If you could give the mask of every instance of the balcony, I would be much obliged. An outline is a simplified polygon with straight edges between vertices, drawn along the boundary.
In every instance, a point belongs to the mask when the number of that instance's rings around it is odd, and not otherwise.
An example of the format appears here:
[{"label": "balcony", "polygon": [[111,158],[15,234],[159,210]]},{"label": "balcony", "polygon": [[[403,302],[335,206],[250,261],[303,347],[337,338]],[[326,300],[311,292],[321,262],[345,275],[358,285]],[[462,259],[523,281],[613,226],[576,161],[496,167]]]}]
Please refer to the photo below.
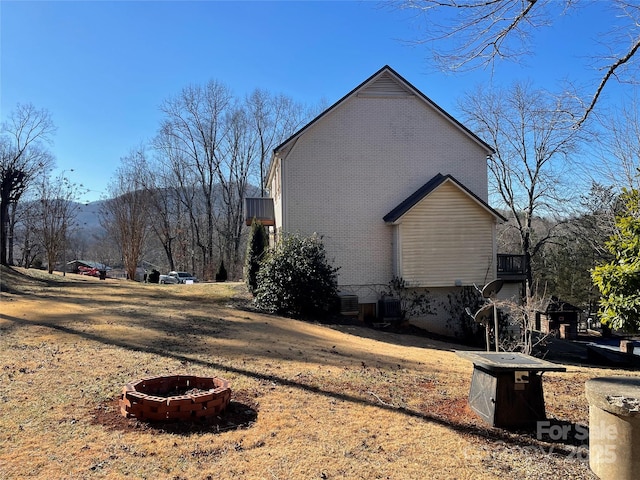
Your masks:
[{"label": "balcony", "polygon": [[522,281],[526,280],[526,273],[525,257],[524,255],[504,254],[497,254],[497,278],[507,281]]},{"label": "balcony", "polygon": [[250,226],[254,218],[264,226],[275,226],[275,221],[274,204],[272,198],[245,198],[245,215],[246,225]]}]

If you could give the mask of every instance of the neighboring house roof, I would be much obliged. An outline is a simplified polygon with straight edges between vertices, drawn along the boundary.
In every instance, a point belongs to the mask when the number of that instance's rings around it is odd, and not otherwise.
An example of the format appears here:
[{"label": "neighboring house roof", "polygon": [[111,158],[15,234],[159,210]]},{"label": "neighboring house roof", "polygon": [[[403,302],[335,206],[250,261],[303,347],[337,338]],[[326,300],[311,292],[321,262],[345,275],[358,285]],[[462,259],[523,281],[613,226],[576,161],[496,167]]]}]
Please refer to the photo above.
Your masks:
[{"label": "neighboring house roof", "polygon": [[75,264],[80,265],[91,268],[95,268],[101,270],[109,270],[112,268],[100,262],[93,261],[89,261],[78,259],[66,263],[68,264],[67,265]]},{"label": "neighboring house roof", "polygon": [[552,295],[551,297],[546,298],[543,302],[536,310],[542,313],[547,313],[574,312],[580,312],[581,309]]},{"label": "neighboring house roof", "polygon": [[[416,96],[421,99],[483,148],[489,156],[495,152],[491,146],[486,143],[414,86],[390,67],[386,65],[339,100],[274,149],[273,156],[285,155],[298,138],[313,125],[352,96],[389,96],[391,91],[397,96]],[[272,162],[268,177],[270,177],[274,162]]]},{"label": "neighboring house roof", "polygon": [[452,176],[439,173],[421,187],[382,218],[385,222],[390,223],[396,222],[407,212],[423,199],[440,186],[446,182],[450,182],[455,185],[488,212],[495,217],[506,222],[506,218],[492,208],[485,202]]}]

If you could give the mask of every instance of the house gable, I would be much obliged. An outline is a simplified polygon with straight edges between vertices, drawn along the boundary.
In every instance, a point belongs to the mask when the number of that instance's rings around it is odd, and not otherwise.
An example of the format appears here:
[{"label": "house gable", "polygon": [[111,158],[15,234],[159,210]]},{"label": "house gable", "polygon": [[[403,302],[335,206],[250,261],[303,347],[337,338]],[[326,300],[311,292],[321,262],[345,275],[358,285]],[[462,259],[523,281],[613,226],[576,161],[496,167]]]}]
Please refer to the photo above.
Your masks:
[{"label": "house gable", "polygon": [[411,195],[391,211],[382,218],[386,223],[396,223],[410,210],[423,199],[433,192],[445,182],[451,182],[478,204],[497,219],[506,222],[506,218],[492,208],[480,198],[459,182],[451,175],[443,175],[439,173],[432,179]]},{"label": "house gable", "polygon": [[371,97],[382,98],[401,97],[414,96],[415,94],[408,86],[405,82],[400,82],[388,70],[382,70],[380,74],[369,83],[363,86],[356,94],[360,97]]},{"label": "house gable", "polygon": [[[386,65],[323,112],[273,150],[273,157],[284,158],[302,135],[322,119],[340,106],[349,99],[353,97],[386,98],[418,97],[426,104],[480,146],[485,151],[487,156],[495,153],[492,148],[448,113],[390,67]],[[270,184],[273,173],[270,167],[267,178]],[[274,163],[272,159],[271,166]]]},{"label": "house gable", "polygon": [[470,192],[452,177],[439,174],[385,216],[383,220],[392,226],[394,242],[393,250],[395,275],[404,279],[407,285],[417,287],[445,287],[469,285],[482,285],[495,277],[495,265],[494,223],[503,217]]},{"label": "house gable", "polygon": [[[384,67],[275,149],[268,180],[270,195],[273,199],[276,231],[322,235],[330,262],[339,269],[338,282],[341,289],[357,294],[361,303],[375,302],[377,294],[387,286],[401,265],[395,258],[402,254],[407,262],[413,254],[407,239],[420,237],[419,225],[422,205],[435,202],[444,192],[462,207],[450,214],[454,216],[469,213],[482,224],[483,271],[495,271],[495,262],[485,252],[492,249],[494,224],[498,215],[487,206],[488,192],[486,156],[492,153],[492,149],[388,67]],[[436,219],[425,215],[433,230],[448,219],[441,211]],[[454,286],[454,273],[443,272],[448,276],[436,284]],[[462,278],[466,284],[479,276],[477,267],[472,279]],[[426,179],[433,179],[428,186],[423,185]],[[448,248],[445,241],[439,247]],[[424,266],[424,258],[417,263]],[[457,265],[458,271],[466,266]],[[424,281],[416,277],[422,286]]]}]

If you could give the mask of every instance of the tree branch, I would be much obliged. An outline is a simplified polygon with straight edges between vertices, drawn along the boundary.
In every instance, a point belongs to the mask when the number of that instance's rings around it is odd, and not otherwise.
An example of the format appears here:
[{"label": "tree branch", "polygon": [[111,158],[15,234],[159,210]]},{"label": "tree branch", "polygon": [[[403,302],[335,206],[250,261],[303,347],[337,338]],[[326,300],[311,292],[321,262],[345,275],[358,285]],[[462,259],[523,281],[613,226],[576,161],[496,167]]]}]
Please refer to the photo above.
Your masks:
[{"label": "tree branch", "polygon": [[579,128],[585,121],[594,108],[599,98],[607,83],[620,67],[627,63],[636,53],[640,47],[640,38],[637,38],[630,50],[623,56],[617,59],[614,63],[610,65],[600,83],[588,106],[587,106],[583,115],[576,123],[576,127]]}]

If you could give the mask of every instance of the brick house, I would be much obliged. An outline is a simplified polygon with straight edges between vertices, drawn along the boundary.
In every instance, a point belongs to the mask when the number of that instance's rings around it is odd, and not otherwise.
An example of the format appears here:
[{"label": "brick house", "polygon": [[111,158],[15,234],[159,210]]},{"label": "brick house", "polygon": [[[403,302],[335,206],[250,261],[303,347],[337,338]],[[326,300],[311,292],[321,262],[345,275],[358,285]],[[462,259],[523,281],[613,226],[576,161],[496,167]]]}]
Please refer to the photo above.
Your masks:
[{"label": "brick house", "polygon": [[[276,238],[283,232],[321,235],[332,264],[340,267],[338,281],[341,294],[356,298],[360,315],[373,315],[381,296],[394,276],[403,278],[411,289],[425,289],[443,301],[464,286],[483,285],[497,277],[495,224],[504,219],[488,203],[487,157],[493,153],[492,148],[386,65],[297,132],[274,150],[267,181],[270,199],[247,199],[247,219],[257,218],[270,227]],[[444,311],[411,321],[438,333],[454,333]]]}]

